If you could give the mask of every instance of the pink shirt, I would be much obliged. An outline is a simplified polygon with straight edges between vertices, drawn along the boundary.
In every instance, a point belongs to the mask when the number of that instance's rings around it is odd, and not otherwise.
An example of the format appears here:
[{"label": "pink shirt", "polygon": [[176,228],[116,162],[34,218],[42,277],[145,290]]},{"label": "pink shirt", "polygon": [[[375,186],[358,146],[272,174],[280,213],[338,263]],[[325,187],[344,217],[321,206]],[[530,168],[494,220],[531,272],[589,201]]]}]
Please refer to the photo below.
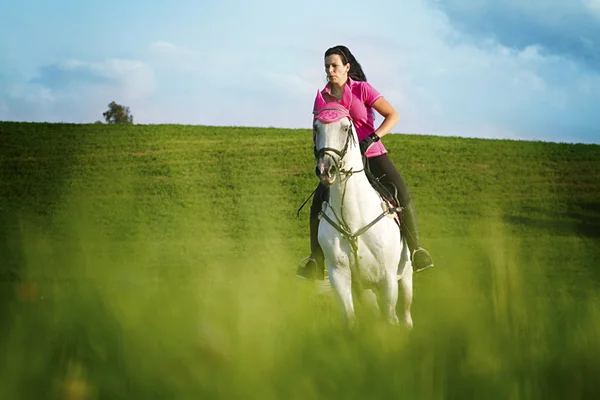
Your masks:
[{"label": "pink shirt", "polygon": [[[344,87],[344,92],[349,87],[352,93],[352,100],[349,111],[355,128],[360,141],[375,131],[374,122],[374,111],[372,107],[373,103],[382,96],[376,89],[367,82],[363,81],[356,81],[348,77],[347,83]],[[381,141],[378,141],[369,148],[366,155],[369,158],[388,153]],[[326,102],[333,101],[339,102],[339,100],[331,94],[331,89],[328,83],[321,92]]]}]

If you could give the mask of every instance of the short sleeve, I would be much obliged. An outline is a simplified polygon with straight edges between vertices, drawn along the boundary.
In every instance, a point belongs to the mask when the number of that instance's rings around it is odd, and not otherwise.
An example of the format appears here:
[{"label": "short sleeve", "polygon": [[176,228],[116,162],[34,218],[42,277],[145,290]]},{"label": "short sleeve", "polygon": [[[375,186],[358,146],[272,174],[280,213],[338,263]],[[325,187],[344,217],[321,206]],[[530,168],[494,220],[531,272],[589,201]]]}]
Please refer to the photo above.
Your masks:
[{"label": "short sleeve", "polygon": [[361,90],[362,98],[364,103],[371,107],[375,101],[382,97],[383,97],[370,83],[366,82],[362,82],[362,86]]},{"label": "short sleeve", "polygon": [[319,94],[323,95],[323,91],[318,90],[313,103],[313,112],[314,114],[317,110],[317,101]]}]

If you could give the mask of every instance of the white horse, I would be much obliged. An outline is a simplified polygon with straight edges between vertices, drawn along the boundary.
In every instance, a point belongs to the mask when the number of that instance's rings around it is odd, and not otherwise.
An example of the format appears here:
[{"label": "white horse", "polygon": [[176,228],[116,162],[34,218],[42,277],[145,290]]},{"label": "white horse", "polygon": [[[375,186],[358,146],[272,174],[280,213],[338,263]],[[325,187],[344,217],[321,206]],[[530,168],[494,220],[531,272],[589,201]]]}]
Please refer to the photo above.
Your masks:
[{"label": "white horse", "polygon": [[394,218],[397,210],[390,206],[373,187],[366,176],[356,133],[347,109],[338,103],[326,104],[319,91],[315,116],[315,141],[317,152],[317,167],[322,182],[330,187],[329,201],[323,203],[318,232],[318,241],[323,250],[328,271],[330,282],[342,311],[345,323],[353,328],[356,324],[354,296],[361,296],[370,289],[375,293],[381,314],[390,324],[396,325],[400,323],[396,310],[399,297],[403,304],[401,308],[401,321],[408,329],[413,327],[411,312],[412,294],[412,270],[407,243],[401,235],[399,227]]}]

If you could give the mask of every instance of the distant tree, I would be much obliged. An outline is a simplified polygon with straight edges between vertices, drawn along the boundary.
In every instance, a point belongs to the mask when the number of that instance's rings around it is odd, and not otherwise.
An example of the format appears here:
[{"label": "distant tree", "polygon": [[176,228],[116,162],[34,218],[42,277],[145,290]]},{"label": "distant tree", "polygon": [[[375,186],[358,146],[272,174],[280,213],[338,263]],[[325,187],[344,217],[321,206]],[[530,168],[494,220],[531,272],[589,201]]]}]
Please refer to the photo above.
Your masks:
[{"label": "distant tree", "polygon": [[99,120],[98,120],[93,123],[95,124],[103,124],[103,122]]},{"label": "distant tree", "polygon": [[129,107],[125,107],[116,103],[113,101],[108,105],[109,109],[105,112],[103,114],[107,124],[133,124],[133,115],[131,115]]}]

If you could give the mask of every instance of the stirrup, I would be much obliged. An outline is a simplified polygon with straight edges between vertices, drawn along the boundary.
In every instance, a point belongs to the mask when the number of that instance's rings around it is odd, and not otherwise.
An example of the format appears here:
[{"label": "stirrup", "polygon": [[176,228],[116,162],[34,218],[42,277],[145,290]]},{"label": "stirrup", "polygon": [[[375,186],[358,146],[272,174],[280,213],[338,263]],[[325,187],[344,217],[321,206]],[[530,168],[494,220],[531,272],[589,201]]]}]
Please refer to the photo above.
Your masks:
[{"label": "stirrup", "polygon": [[317,264],[316,260],[312,257],[309,255],[300,261],[299,265],[298,265],[296,273],[296,277],[307,280],[311,280],[310,278],[302,274],[301,275],[301,271],[306,271],[307,268],[310,268],[308,264],[312,262],[314,265],[315,270],[316,270]]},{"label": "stirrup", "polygon": [[[303,279],[307,280],[316,281],[321,281],[325,279],[324,270],[324,266],[318,264],[317,259],[311,256],[308,256],[300,262],[296,272],[296,276]],[[304,266],[301,264],[305,263]]]},{"label": "stirrup", "polygon": [[[414,272],[421,272],[430,268],[434,267],[434,264],[432,258],[430,254],[427,250],[422,247],[419,247],[413,251],[411,258],[411,262],[413,269]],[[430,261],[429,264],[425,265],[425,266],[420,268],[416,268],[414,260],[415,260],[415,255],[419,252],[424,252]]]}]

